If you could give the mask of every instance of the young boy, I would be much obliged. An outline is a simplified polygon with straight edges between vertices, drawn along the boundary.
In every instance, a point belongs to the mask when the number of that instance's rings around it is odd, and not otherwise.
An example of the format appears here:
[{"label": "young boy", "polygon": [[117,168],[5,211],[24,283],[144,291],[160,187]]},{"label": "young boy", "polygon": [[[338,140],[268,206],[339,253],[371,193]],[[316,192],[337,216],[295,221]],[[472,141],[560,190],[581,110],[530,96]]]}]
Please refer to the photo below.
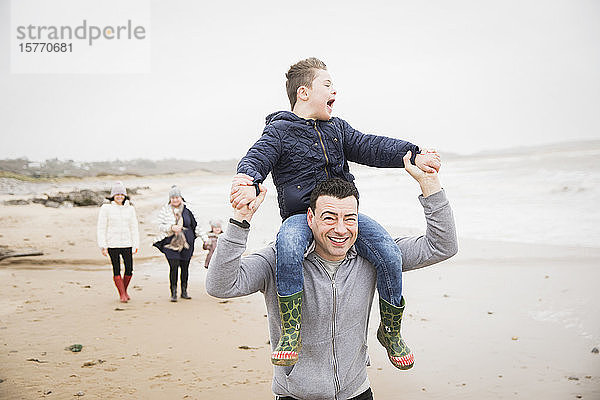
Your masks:
[{"label": "young boy", "polygon": [[[347,161],[378,167],[404,167],[403,156],[411,150],[411,162],[428,173],[439,169],[440,159],[436,152],[421,154],[418,146],[398,139],[364,134],[354,129],[344,120],[331,116],[336,93],[325,64],[316,58],[309,58],[292,65],[287,73],[286,87],[292,110],[276,112],[268,116],[263,134],[240,162],[232,186],[231,201],[234,206],[240,208],[250,204],[256,197],[259,186],[271,171],[277,189],[280,212],[283,222],[276,239],[276,281],[282,327],[281,337],[271,357],[272,364],[288,366],[296,363],[301,346],[300,330],[303,286],[303,260],[305,251],[312,240],[312,234],[306,218],[310,195],[318,183],[332,177],[338,177],[353,183],[355,177],[350,173]],[[410,369],[415,358],[400,336],[400,322],[405,304],[402,295],[402,260],[400,251],[390,235],[377,222],[362,214],[358,214],[359,234],[356,243],[357,252],[376,267],[381,319],[377,337],[386,350],[393,365],[400,369]],[[344,239],[331,237],[332,244],[339,243]],[[334,286],[335,271],[330,275]]]}]

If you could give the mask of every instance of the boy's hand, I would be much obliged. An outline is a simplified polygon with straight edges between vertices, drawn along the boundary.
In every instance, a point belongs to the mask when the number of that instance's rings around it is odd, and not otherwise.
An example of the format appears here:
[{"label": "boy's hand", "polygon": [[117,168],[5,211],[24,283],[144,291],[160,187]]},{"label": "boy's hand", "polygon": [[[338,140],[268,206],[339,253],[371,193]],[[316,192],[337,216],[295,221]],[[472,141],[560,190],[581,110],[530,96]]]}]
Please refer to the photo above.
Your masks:
[{"label": "boy's hand", "polygon": [[256,188],[253,184],[253,178],[247,175],[243,174],[237,174],[233,177],[230,198],[230,202],[235,209],[241,209],[249,204],[254,201],[257,197],[256,192]]},{"label": "boy's hand", "polygon": [[256,194],[256,190],[255,186],[244,186],[240,185],[235,188],[235,192],[230,197],[230,201],[233,207],[237,209],[240,209],[247,206],[257,198]]},{"label": "boy's hand", "polygon": [[441,190],[441,185],[436,172],[425,172],[415,165],[412,165],[410,162],[411,153],[409,150],[403,159],[405,163],[405,171],[410,175],[418,182],[421,187],[423,197],[427,197]]},{"label": "boy's hand", "polygon": [[241,173],[237,173],[232,179],[232,193],[234,187],[240,185],[252,185],[254,184],[253,179],[251,176]]},{"label": "boy's hand", "polygon": [[416,155],[415,160],[415,165],[425,172],[439,172],[441,165],[441,158],[439,154],[434,150],[426,150]]}]

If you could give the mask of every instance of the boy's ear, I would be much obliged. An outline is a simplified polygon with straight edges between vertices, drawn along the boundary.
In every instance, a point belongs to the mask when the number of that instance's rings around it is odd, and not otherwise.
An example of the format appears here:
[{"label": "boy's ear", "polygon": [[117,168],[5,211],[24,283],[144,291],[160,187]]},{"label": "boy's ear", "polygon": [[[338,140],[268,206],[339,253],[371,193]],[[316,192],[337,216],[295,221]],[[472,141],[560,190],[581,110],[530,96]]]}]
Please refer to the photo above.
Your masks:
[{"label": "boy's ear", "polygon": [[300,86],[297,90],[297,99],[304,100],[302,101],[307,101],[309,97],[309,89],[305,86]]}]

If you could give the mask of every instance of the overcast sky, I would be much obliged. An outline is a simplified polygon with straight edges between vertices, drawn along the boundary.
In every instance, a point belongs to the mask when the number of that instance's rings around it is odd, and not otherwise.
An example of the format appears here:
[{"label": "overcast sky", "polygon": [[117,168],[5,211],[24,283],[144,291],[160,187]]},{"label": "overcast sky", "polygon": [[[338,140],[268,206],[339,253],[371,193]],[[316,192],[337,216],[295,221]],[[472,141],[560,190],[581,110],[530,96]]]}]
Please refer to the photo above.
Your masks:
[{"label": "overcast sky", "polygon": [[[280,1],[212,2],[182,0],[151,2],[151,74],[11,74],[9,57],[0,57],[0,158],[27,157],[35,161],[50,158],[89,160],[174,157],[201,160],[239,158],[261,134],[266,114],[290,107],[285,92],[285,72],[292,63],[312,55],[326,62],[338,92],[333,113],[363,132],[396,137],[444,151],[471,153],[482,150],[582,139],[600,139],[600,2],[592,0],[538,1],[448,1],[342,2]],[[10,1],[0,0],[0,52],[10,54]]]}]

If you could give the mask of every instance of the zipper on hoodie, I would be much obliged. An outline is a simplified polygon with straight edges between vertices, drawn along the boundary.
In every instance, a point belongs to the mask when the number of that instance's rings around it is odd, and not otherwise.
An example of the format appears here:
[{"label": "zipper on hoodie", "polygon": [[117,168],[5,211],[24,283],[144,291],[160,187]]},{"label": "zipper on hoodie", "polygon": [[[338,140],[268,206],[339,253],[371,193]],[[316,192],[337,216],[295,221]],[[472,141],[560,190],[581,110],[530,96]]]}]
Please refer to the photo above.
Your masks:
[{"label": "zipper on hoodie", "polygon": [[333,302],[332,323],[332,351],[334,374],[334,378],[335,392],[334,396],[335,400],[337,400],[337,394],[340,389],[340,385],[338,375],[337,366],[337,362],[335,348],[335,331],[336,323],[335,325],[337,308],[336,305],[336,295],[335,276],[334,272],[332,279]]},{"label": "zipper on hoodie", "polygon": [[332,354],[334,374],[334,385],[335,387],[334,400],[338,400],[337,394],[340,390],[340,385],[338,375],[337,367],[338,363],[335,354],[335,331],[336,323],[335,325],[337,308],[336,305],[336,291],[335,278],[337,271],[331,277],[325,268],[320,261],[316,260],[319,266],[330,278],[332,286],[333,305],[332,318],[332,338],[331,336],[332,344]]},{"label": "zipper on hoodie", "polygon": [[318,135],[321,146],[326,162],[325,168],[326,176],[329,180],[329,172],[327,168],[329,164],[329,160],[327,154],[321,134],[317,127],[317,122],[315,119],[314,123],[314,127]]}]

